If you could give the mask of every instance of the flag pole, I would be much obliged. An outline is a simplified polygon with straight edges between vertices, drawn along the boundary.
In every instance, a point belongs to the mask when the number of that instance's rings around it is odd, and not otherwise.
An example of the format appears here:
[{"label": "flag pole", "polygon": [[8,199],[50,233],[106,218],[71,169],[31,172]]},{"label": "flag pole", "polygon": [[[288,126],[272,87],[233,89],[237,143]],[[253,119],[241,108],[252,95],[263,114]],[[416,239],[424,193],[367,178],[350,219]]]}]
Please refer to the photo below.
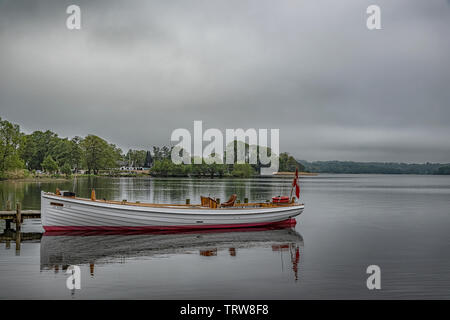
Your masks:
[{"label": "flag pole", "polygon": [[293,182],[292,183],[290,194],[289,201],[291,201],[292,197],[292,195],[294,187],[295,186],[297,185],[298,181],[297,182],[298,176],[298,168],[296,168],[296,170]]}]

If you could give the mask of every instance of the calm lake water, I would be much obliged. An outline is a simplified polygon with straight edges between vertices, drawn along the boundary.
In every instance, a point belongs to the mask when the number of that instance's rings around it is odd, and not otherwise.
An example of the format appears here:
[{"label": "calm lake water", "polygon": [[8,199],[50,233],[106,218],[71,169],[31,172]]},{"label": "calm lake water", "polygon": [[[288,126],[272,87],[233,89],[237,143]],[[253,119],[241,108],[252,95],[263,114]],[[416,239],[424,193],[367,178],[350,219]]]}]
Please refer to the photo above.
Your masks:
[{"label": "calm lake water", "polygon": [[[323,175],[301,179],[301,197],[306,207],[295,228],[271,230],[250,229],[227,232],[214,231],[204,232],[136,234],[100,234],[53,236],[43,235],[39,220],[28,220],[23,224],[20,245],[16,244],[14,232],[3,232],[5,221],[0,222],[0,299],[120,299],[253,299],[354,298],[358,299],[425,298],[450,299],[450,177],[439,176],[387,175]],[[240,200],[246,197],[251,201],[262,201],[276,195],[289,193],[291,180],[281,178],[247,179],[213,179],[85,178],[73,181],[45,183],[0,182],[0,206],[4,208],[7,199],[21,202],[24,209],[40,209],[40,190],[54,191],[56,187],[65,190],[74,190],[78,195],[89,197],[91,188],[95,188],[98,198],[135,201],[184,203],[187,197],[194,203],[199,202],[200,195],[210,195],[224,200],[235,192]],[[81,269],[81,290],[66,289],[67,265],[78,265]],[[381,269],[381,290],[368,290],[366,267],[377,264]]]}]

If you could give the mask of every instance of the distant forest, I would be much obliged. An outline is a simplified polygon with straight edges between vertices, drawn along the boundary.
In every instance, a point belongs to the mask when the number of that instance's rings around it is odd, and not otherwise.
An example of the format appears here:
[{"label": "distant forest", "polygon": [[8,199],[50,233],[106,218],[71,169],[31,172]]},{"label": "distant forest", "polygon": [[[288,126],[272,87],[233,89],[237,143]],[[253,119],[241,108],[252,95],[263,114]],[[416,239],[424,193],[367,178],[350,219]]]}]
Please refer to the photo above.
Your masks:
[{"label": "distant forest", "polygon": [[298,162],[305,166],[305,170],[310,172],[325,173],[370,174],[441,174],[450,175],[450,164],[429,163],[419,164],[397,163],[387,162],[389,163],[375,162],[363,162],[341,161],[316,161],[310,162],[303,160],[298,160]]}]

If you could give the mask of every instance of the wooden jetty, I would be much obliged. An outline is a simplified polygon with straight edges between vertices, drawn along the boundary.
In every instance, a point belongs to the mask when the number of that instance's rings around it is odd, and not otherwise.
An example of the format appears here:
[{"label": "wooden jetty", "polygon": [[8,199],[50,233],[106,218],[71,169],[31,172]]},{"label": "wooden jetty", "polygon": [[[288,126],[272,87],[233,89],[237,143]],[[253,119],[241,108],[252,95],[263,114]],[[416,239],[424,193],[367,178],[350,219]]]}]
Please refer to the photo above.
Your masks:
[{"label": "wooden jetty", "polygon": [[41,214],[40,210],[22,210],[20,202],[16,203],[15,211],[11,210],[11,205],[9,200],[6,206],[6,211],[0,211],[0,220],[6,220],[6,230],[11,229],[11,222],[16,223],[16,231],[20,231],[21,225],[25,219],[37,219],[41,218]]},{"label": "wooden jetty", "polygon": [[[7,201],[6,206],[6,210],[0,212],[0,220],[5,220],[6,222],[5,229],[1,235],[0,233],[0,243],[5,242],[6,246],[6,250],[10,248],[10,243],[15,241],[16,249],[16,255],[20,255],[21,242],[26,241],[33,241],[38,240],[42,237],[42,233],[25,233],[21,232],[21,225],[25,219],[37,219],[41,218],[41,214],[40,210],[21,210],[21,203],[16,203],[15,210],[12,210],[10,201]],[[11,223],[15,223],[15,230],[11,229]]]}]

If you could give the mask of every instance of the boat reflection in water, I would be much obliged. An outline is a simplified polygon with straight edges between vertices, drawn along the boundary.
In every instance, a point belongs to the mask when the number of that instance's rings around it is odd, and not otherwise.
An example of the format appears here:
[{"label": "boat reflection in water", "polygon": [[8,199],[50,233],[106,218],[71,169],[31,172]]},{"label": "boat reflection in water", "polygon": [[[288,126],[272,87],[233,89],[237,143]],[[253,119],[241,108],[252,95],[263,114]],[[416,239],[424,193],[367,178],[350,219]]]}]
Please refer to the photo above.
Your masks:
[{"label": "boat reflection in water", "polygon": [[95,264],[122,263],[128,258],[154,257],[159,255],[197,253],[204,257],[210,257],[225,254],[235,258],[239,256],[239,250],[254,248],[269,248],[273,252],[280,252],[280,255],[289,255],[295,280],[298,280],[298,268],[303,247],[303,237],[290,226],[275,228],[258,228],[207,230],[187,232],[162,231],[156,232],[92,232],[45,232],[41,240],[41,251],[40,258],[41,270],[53,270],[57,273],[60,269],[65,270],[71,265],[90,265],[90,271],[93,276]]}]

